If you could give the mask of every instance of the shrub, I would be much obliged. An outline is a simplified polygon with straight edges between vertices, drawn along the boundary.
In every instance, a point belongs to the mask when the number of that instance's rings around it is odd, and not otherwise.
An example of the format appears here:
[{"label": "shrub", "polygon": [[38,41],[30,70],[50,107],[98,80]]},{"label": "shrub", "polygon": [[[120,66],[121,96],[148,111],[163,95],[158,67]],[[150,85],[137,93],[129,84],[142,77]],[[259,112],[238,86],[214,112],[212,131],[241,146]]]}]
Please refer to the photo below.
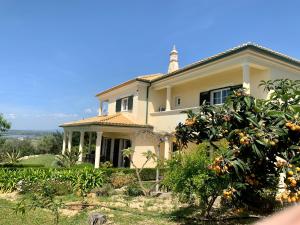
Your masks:
[{"label": "shrub", "polygon": [[[135,169],[127,168],[100,168],[99,170],[103,171],[105,175],[109,177],[114,173],[123,172],[121,173],[127,174],[131,174],[136,177],[136,174]],[[143,181],[151,181],[155,180],[156,176],[156,168],[144,168],[141,172],[140,176]],[[160,175],[164,177],[165,169],[160,169]]]},{"label": "shrub", "polygon": [[166,188],[171,189],[174,193],[178,194],[181,200],[193,204],[200,201],[200,205],[206,210],[202,211],[207,214],[210,210],[215,199],[222,193],[224,188],[227,188],[229,182],[229,178],[228,176],[220,178],[208,168],[208,167],[212,161],[208,155],[207,157],[207,144],[202,144],[197,147],[181,154],[176,154],[168,163],[168,170],[162,183]]},{"label": "shrub", "polygon": [[129,196],[130,196],[134,197],[143,195],[143,192],[139,184],[135,182],[130,184],[126,187],[126,188],[124,193]]},{"label": "shrub", "polygon": [[126,186],[130,184],[136,180],[134,176],[131,174],[126,174],[122,172],[118,172],[111,175],[110,181],[113,187],[116,188],[120,188]]},{"label": "shrub", "polygon": [[91,189],[91,193],[95,193],[98,196],[110,196],[114,194],[115,192],[115,191],[112,185],[110,184],[105,184],[101,187],[98,187],[93,189],[92,191]]},{"label": "shrub", "polygon": [[58,156],[57,159],[57,163],[59,166],[69,168],[73,166],[78,162],[80,154],[79,149],[78,147],[73,147],[70,151],[66,150],[64,154]]},{"label": "shrub", "polygon": [[[275,200],[275,196],[278,190],[278,182],[280,173],[285,172],[287,177],[285,181],[287,185],[286,192],[280,197],[279,201],[294,202],[300,199],[300,159],[299,155],[300,137],[300,110],[299,106],[300,102],[300,81],[282,80],[261,82],[267,92],[271,92],[269,99],[265,100],[256,99],[248,94],[242,89],[234,91],[227,99],[226,103],[222,106],[204,105],[200,106],[199,112],[190,111],[186,113],[188,117],[185,123],[180,123],[176,129],[176,136],[181,146],[187,146],[188,142],[201,143],[206,141],[210,144],[210,148],[215,151],[219,148],[214,143],[224,138],[228,141],[228,151],[220,155],[212,155],[214,159],[210,166],[210,170],[218,177],[217,182],[225,177],[229,176],[231,181],[228,187],[229,191],[224,189],[224,195],[229,199],[237,200],[241,204],[255,208],[260,211],[268,206],[263,202],[267,202],[271,199]],[[275,209],[271,204],[269,210]]]},{"label": "shrub", "polygon": [[100,170],[90,169],[85,168],[80,170],[62,169],[36,168],[0,168],[0,190],[6,192],[10,192],[16,190],[18,185],[18,182],[22,181],[28,184],[37,184],[44,181],[52,182],[70,182],[74,190],[72,191],[78,191],[84,193],[96,187],[102,186],[105,180],[103,174]]}]

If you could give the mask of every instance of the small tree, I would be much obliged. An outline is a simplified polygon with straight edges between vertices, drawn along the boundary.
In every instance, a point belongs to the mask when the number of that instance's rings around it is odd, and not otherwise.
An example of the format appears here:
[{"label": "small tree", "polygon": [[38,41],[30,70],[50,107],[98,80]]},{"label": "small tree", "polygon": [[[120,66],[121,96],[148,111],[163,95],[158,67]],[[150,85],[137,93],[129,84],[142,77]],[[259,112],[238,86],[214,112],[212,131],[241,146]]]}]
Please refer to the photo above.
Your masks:
[{"label": "small tree", "polygon": [[[146,165],[151,159],[155,162],[156,166],[156,176],[155,189],[157,193],[159,190],[159,182],[160,184],[159,175],[159,171],[161,167],[162,167],[164,162],[161,160],[160,151],[160,147],[162,143],[164,143],[167,138],[170,138],[174,136],[170,133],[164,132],[156,132],[149,130],[145,130],[136,134],[138,136],[145,136],[145,138],[149,139],[154,143],[155,149],[155,153],[151,152],[150,150],[142,154],[147,158],[145,162],[140,169],[136,167],[136,166],[133,162],[132,158],[134,153],[134,150],[130,148],[123,151],[123,155],[129,158],[132,165],[135,167],[138,178],[139,180],[139,177],[138,173],[141,174],[141,172]],[[142,182],[140,179],[139,182],[142,189]],[[151,188],[149,191],[148,189],[148,194],[144,193],[146,195],[150,194]]]},{"label": "small tree", "polygon": [[9,129],[10,129],[11,125],[6,119],[5,120],[2,114],[0,114],[0,137],[1,135],[1,134]]},{"label": "small tree", "polygon": [[[265,90],[271,92],[269,100],[260,100],[246,94],[243,89],[234,91],[228,98],[226,102],[223,106],[216,106],[203,104],[197,112],[188,111],[186,123],[180,123],[176,129],[176,137],[182,146],[187,146],[188,142],[201,143],[207,140],[216,151],[218,147],[215,143],[224,138],[228,141],[228,151],[221,155],[215,155],[214,160],[210,166],[210,169],[221,178],[230,174],[231,181],[230,186],[235,188],[237,192],[230,192],[230,198],[239,200],[241,204],[253,207],[259,210],[267,207],[271,210],[278,188],[277,189],[280,172],[287,171],[287,177],[286,182],[288,187],[287,195],[282,198],[291,202],[298,199],[299,181],[300,177],[296,173],[300,164],[299,158],[300,132],[299,106],[300,102],[300,81],[280,80],[262,82],[261,86],[265,86]],[[277,162],[281,158],[287,162],[284,164]]]}]

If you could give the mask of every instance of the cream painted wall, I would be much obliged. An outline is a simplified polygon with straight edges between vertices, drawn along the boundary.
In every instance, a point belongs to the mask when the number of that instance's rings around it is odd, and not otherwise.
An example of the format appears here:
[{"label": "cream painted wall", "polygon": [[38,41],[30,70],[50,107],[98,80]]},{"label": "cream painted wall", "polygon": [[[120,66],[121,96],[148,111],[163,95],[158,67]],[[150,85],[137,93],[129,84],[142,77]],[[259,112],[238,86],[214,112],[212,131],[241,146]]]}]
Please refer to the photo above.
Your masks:
[{"label": "cream painted wall", "polygon": [[[242,84],[242,72],[241,68],[232,70],[197,79],[183,84],[172,87],[172,100],[171,109],[177,109],[184,108],[195,107],[199,106],[200,96],[200,92],[202,92],[214,89],[241,84]],[[181,105],[176,107],[175,104],[175,98],[180,96],[181,100]]]},{"label": "cream painted wall", "polygon": [[255,97],[258,98],[263,99],[267,98],[268,93],[266,91],[265,92],[263,87],[259,87],[259,83],[260,84],[262,80],[266,80],[264,81],[270,80],[270,70],[261,70],[253,68],[250,68],[250,94]]},{"label": "cream painted wall", "polygon": [[159,107],[163,107],[166,108],[166,89],[158,90],[154,90],[154,89],[150,87],[149,92],[149,99],[148,112],[157,112],[159,109]]},{"label": "cream painted wall", "polygon": [[122,113],[138,123],[145,124],[146,118],[146,106],[147,86],[143,83],[136,82],[132,85],[121,88],[108,95],[101,96],[100,101],[107,101],[108,99],[108,115],[114,115],[116,112],[116,101],[121,98],[127,97],[133,95],[133,108],[131,111],[123,112]]},{"label": "cream painted wall", "polygon": [[[132,159],[136,166],[138,167],[142,167],[142,166],[146,160],[145,156],[142,154],[150,150],[151,151],[154,153],[156,153],[154,141],[150,138],[146,136],[142,135],[138,135],[135,139],[134,144],[134,148],[135,152]],[[145,167],[152,168],[150,167],[155,167],[155,162],[152,160],[150,160],[146,165]]]}]

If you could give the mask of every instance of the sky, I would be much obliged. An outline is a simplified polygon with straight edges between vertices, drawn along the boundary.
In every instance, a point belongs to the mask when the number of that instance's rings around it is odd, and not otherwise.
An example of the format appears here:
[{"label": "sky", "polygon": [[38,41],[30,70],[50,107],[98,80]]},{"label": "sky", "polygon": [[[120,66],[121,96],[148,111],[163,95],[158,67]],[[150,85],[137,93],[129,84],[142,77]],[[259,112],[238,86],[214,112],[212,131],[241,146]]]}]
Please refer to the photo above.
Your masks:
[{"label": "sky", "polygon": [[12,129],[46,130],[55,129],[64,122],[76,120],[97,115],[98,102],[95,95],[101,91],[132,78],[140,75],[167,71],[170,50],[175,43],[179,54],[179,61],[181,67],[244,43],[253,42],[300,59],[300,12],[300,1],[264,0],[144,0],[47,0],[0,0],[0,111],[12,124]]}]

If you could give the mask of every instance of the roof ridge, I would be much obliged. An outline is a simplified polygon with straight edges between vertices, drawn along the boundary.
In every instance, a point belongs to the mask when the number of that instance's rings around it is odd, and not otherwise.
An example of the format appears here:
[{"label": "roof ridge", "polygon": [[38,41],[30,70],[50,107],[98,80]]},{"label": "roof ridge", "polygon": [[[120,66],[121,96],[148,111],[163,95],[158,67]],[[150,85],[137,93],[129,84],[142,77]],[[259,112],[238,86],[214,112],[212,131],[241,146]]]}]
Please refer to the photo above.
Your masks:
[{"label": "roof ridge", "polygon": [[294,63],[298,64],[299,67],[300,65],[300,60],[289,56],[266,47],[260,45],[253,42],[246,42],[234,47],[218,53],[214,55],[204,58],[201,59],[193,63],[187,65],[173,72],[165,74],[163,77],[156,78],[151,81],[151,83],[160,80],[171,76],[182,72],[183,71],[187,70],[196,66],[203,63],[207,63],[211,60],[217,59],[219,57],[226,56],[227,54],[231,54],[235,53],[235,51],[243,50],[245,48],[249,47],[253,47],[257,49],[258,50],[264,51],[275,56],[284,58],[283,60],[285,59],[290,61],[290,63]]}]

